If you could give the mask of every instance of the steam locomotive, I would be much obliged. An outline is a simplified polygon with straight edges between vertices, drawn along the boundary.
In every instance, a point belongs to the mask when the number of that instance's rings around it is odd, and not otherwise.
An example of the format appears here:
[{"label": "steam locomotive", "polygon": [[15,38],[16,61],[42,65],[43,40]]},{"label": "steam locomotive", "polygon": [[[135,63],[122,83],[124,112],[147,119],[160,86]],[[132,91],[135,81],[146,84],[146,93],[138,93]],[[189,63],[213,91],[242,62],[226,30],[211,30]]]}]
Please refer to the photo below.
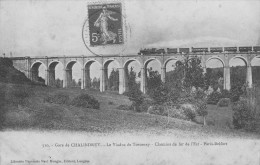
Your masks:
[{"label": "steam locomotive", "polygon": [[209,52],[213,53],[230,52],[238,52],[236,51],[243,52],[248,52],[252,51],[256,52],[260,52],[260,46],[245,46],[243,47],[222,47],[198,48],[178,48],[167,48],[166,50],[162,48],[158,49],[154,48],[146,49],[141,49],[138,54],[139,55],[145,55],[150,54],[148,55],[155,54],[170,54],[185,53],[183,54],[190,53],[194,53]]}]

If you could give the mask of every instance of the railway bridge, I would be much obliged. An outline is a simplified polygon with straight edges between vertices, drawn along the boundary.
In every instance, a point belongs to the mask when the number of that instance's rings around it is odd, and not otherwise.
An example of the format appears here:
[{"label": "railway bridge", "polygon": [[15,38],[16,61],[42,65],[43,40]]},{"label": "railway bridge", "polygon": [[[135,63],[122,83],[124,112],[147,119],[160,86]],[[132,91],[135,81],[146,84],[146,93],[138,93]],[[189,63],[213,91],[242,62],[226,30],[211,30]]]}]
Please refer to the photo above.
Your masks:
[{"label": "railway bridge", "polygon": [[124,55],[120,56],[116,55],[96,56],[87,56],[83,55],[75,56],[57,56],[35,57],[15,57],[11,58],[13,62],[15,68],[23,72],[27,77],[33,81],[37,80],[40,65],[44,65],[46,69],[45,72],[45,84],[52,87],[55,83],[55,68],[57,64],[61,63],[63,66],[63,87],[66,88],[71,86],[72,80],[72,68],[75,63],[79,63],[81,67],[81,89],[90,87],[91,82],[90,75],[90,67],[93,62],[97,62],[100,66],[101,73],[100,80],[100,91],[102,92],[106,90],[108,86],[108,66],[111,62],[115,61],[117,63],[119,72],[119,93],[121,94],[128,90],[128,66],[131,62],[136,61],[140,65],[141,69],[141,76],[140,87],[142,92],[145,93],[147,92],[147,66],[149,62],[156,60],[159,62],[161,70],[161,80],[165,83],[166,67],[167,63],[172,60],[182,61],[186,56],[193,57],[197,57],[201,59],[201,64],[205,72],[206,70],[206,65],[208,61],[212,59],[216,59],[220,61],[223,65],[224,69],[223,80],[224,78],[224,89],[230,90],[231,86],[230,79],[230,60],[237,58],[241,59],[245,62],[247,70],[247,77],[246,79],[249,87],[252,87],[252,68],[251,64],[252,60],[256,58],[260,58],[260,51],[236,51],[230,52],[226,51],[218,52],[210,51],[196,52],[192,51],[184,52],[180,52],[178,48],[178,51],[174,53],[169,52],[159,53],[146,54],[140,53],[137,55]]}]

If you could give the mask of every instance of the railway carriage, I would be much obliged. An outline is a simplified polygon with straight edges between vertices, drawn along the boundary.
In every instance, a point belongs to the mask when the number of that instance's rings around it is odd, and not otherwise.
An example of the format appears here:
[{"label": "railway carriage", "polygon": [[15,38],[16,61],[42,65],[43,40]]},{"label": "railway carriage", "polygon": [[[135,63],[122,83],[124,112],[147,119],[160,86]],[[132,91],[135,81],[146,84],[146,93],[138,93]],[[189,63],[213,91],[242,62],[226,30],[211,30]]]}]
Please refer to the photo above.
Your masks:
[{"label": "railway carriage", "polygon": [[196,53],[204,52],[208,52],[208,48],[193,48],[192,46],[191,50],[192,48],[191,52]]},{"label": "railway carriage", "polygon": [[219,53],[223,52],[223,48],[221,47],[210,47],[210,52],[212,53],[216,53],[214,52]]},{"label": "railway carriage", "polygon": [[227,52],[237,52],[237,47],[224,47],[224,51]]}]

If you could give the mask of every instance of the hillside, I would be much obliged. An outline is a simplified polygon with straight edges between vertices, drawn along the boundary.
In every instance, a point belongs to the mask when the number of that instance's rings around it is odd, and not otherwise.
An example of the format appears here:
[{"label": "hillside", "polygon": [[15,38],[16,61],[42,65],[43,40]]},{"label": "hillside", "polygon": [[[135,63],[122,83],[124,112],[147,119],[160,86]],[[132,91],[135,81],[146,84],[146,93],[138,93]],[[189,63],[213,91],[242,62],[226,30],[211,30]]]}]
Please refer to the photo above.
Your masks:
[{"label": "hillside", "polygon": [[[13,89],[30,91],[29,96],[25,101],[25,103],[17,106],[13,105],[4,105],[1,110],[5,112],[5,118],[2,126],[4,130],[9,129],[21,130],[25,129],[48,130],[64,130],[106,133],[129,133],[149,135],[157,135],[170,134],[175,137],[192,137],[196,138],[205,137],[228,137],[251,138],[259,138],[260,135],[247,133],[233,130],[234,129],[229,128],[232,112],[226,108],[218,109],[210,106],[208,120],[209,126],[204,127],[200,124],[189,121],[187,121],[171,118],[167,126],[167,117],[129,111],[117,110],[117,107],[122,104],[125,105],[131,104],[127,97],[109,92],[105,93],[101,93],[97,91],[90,90],[70,89],[58,89],[46,87],[23,85],[13,85],[0,83],[0,89],[8,91],[6,97],[10,94]],[[71,99],[81,93],[88,93],[98,99],[101,104],[100,109],[80,108],[66,105],[62,105],[45,102],[47,96],[56,94],[57,93],[62,93],[68,95]]]},{"label": "hillside", "polygon": [[[55,130],[93,132],[105,134],[125,133],[128,134],[157,135],[169,135],[173,137],[184,137],[205,138],[209,137],[242,138],[259,138],[260,134],[248,133],[232,129],[232,111],[230,107],[218,108],[212,105],[208,106],[208,110],[209,114],[207,118],[208,126],[202,126],[200,117],[198,123],[172,118],[169,119],[169,123],[167,125],[167,117],[149,114],[145,112],[140,113],[132,111],[126,111],[117,109],[119,105],[130,105],[131,103],[127,97],[111,92],[106,92],[102,93],[95,90],[80,90],[79,88],[61,89],[35,85],[28,80],[23,74],[12,67],[10,61],[1,59],[1,63],[0,102],[0,129],[7,130],[26,130],[30,129],[35,130]],[[58,94],[69,97],[69,101],[81,94],[87,94],[96,98],[100,103],[100,109],[85,108],[81,108],[70,105],[51,103],[45,100],[50,96],[54,96]]]},{"label": "hillside", "polygon": [[10,83],[21,84],[32,84],[32,82],[21,72],[13,67],[13,64],[11,60],[7,58],[0,58],[0,82]]}]

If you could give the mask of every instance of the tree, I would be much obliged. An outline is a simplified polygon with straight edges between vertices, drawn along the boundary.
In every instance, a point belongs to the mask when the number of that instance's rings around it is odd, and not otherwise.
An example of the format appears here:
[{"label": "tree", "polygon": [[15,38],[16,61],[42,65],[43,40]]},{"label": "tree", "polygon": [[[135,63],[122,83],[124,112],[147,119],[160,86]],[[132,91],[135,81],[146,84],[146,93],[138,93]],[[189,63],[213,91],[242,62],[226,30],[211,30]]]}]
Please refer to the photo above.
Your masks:
[{"label": "tree", "polygon": [[96,89],[99,89],[100,87],[100,80],[95,77],[94,76],[92,83],[92,87]]},{"label": "tree", "polygon": [[82,83],[80,78],[78,81],[78,86],[81,87],[81,83]]},{"label": "tree", "polygon": [[136,81],[136,74],[134,70],[133,71],[133,67],[131,67],[129,72],[128,73],[128,81],[129,91],[124,93],[127,97],[128,96],[130,101],[132,101],[132,106],[134,109],[134,111],[140,111],[140,107],[142,104],[144,100],[144,98],[142,92],[140,90],[139,86],[136,82],[135,79]]},{"label": "tree", "polygon": [[137,85],[136,80],[136,74],[134,70],[133,71],[133,67],[131,67],[129,72],[128,75],[128,84],[129,90],[133,90],[131,89],[133,88]]},{"label": "tree", "polygon": [[175,70],[174,70],[167,74],[169,75],[166,74],[166,84],[171,87],[183,89],[189,89],[189,90],[193,87],[195,87],[197,89],[206,87],[207,84],[211,84],[209,82],[205,81],[205,75],[203,74],[203,70],[201,64],[201,60],[197,57],[190,58],[187,56],[181,61],[177,61],[175,65],[176,65]]},{"label": "tree", "polygon": [[257,84],[259,87],[260,83],[260,73],[259,75],[260,71],[260,66],[252,66],[252,72],[253,84]]},{"label": "tree", "polygon": [[151,92],[162,84],[161,77],[158,71],[153,71],[151,67],[150,69],[147,69],[148,73],[147,81],[148,95],[150,94],[148,93],[152,93]]},{"label": "tree", "polygon": [[233,124],[235,129],[245,129],[249,131],[253,131],[256,129],[257,125],[257,120],[259,117],[256,112],[254,108],[250,102],[247,101],[249,100],[240,100],[234,104],[232,108],[234,113],[233,114]]},{"label": "tree", "polygon": [[205,89],[207,89],[211,86],[212,87],[214,91],[218,90],[219,87],[222,91],[223,89],[223,73],[222,68],[208,68],[206,69],[205,78]]},{"label": "tree", "polygon": [[111,72],[111,73],[108,80],[108,88],[114,90],[118,90],[119,88],[119,71],[118,70],[114,70],[114,68]]},{"label": "tree", "polygon": [[131,87],[133,88],[126,93],[124,94],[128,96],[130,101],[132,101],[132,105],[134,109],[134,111],[140,111],[140,105],[143,103],[144,99],[143,95],[138,86],[139,85],[135,85]]},{"label": "tree", "polygon": [[55,87],[60,88],[62,88],[63,82],[63,80],[60,80],[59,78],[55,80]]},{"label": "tree", "polygon": [[205,81],[202,67],[201,66],[201,60],[197,57],[189,59],[189,57],[187,57],[184,61],[185,76],[184,77],[184,87],[189,88],[193,87],[194,86],[197,90],[199,87],[201,88],[205,87]]},{"label": "tree", "polygon": [[241,96],[246,94],[246,89],[247,85],[246,78],[246,68],[244,67],[239,66],[235,67],[231,67],[231,91],[230,89],[231,97],[231,101],[234,102],[238,101],[240,97]]},{"label": "tree", "polygon": [[72,79],[71,84],[74,88],[75,87],[77,86],[76,80],[74,79]]},{"label": "tree", "polygon": [[166,73],[166,85],[171,88],[177,88],[182,89],[183,82],[184,78],[184,66],[182,62],[181,61],[177,61],[175,64],[176,66],[174,70]]},{"label": "tree", "polygon": [[207,105],[205,100],[201,99],[199,99],[196,104],[197,108],[197,111],[198,115],[203,117],[203,124],[206,125],[207,125],[206,121],[206,117],[208,114],[207,109]]},{"label": "tree", "polygon": [[160,105],[162,105],[169,100],[168,99],[169,89],[166,87],[167,86],[161,83],[160,85],[152,90],[151,89],[149,94],[153,100],[154,100],[155,104]]}]

